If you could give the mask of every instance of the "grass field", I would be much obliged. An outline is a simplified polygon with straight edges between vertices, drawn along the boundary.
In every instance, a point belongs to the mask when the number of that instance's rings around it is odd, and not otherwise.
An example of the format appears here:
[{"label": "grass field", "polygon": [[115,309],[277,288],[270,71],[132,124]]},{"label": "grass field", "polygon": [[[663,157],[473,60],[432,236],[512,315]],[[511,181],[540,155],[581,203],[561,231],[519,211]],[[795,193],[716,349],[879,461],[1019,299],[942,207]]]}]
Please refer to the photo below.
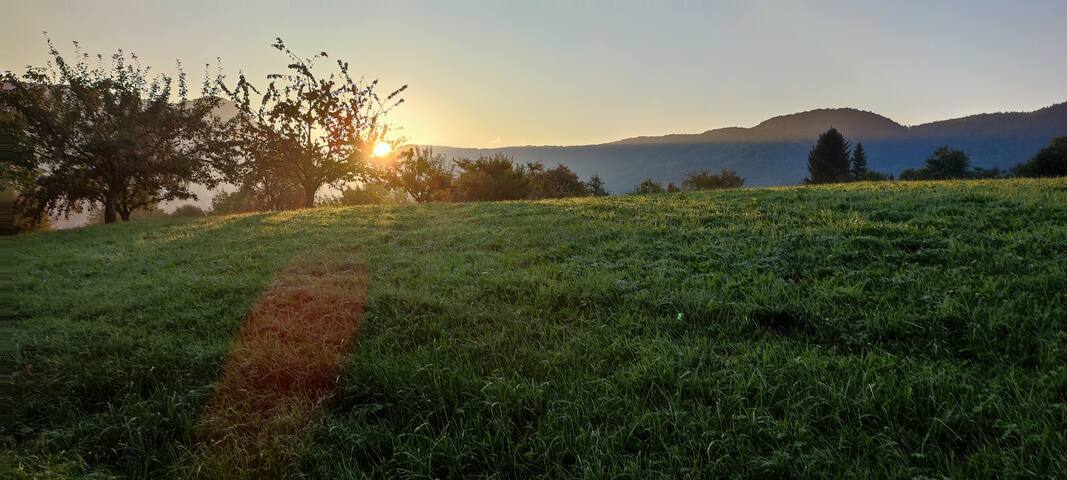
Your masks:
[{"label": "grass field", "polygon": [[3,242],[14,288],[5,302],[17,320],[6,335],[15,341],[13,426],[3,448],[21,475],[152,477],[191,477],[198,416],[209,398],[239,326],[275,273],[291,263],[327,258],[365,266],[366,302],[358,337],[335,396],[295,450],[292,476],[309,478],[380,477],[709,477],[769,478],[1054,477],[1067,471],[1067,180],[1004,180],[969,182],[863,184],[511,203],[335,208],[184,221],[166,220],[19,236]]}]

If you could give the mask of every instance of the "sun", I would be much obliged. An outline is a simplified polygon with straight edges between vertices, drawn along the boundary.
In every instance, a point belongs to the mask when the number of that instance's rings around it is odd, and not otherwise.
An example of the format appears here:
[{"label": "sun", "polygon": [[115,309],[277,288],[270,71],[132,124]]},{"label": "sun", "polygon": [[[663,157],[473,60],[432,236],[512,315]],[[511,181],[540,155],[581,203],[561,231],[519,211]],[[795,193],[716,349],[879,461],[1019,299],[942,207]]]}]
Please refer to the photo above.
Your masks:
[{"label": "sun", "polygon": [[378,157],[384,157],[388,155],[392,151],[392,147],[389,143],[383,142],[377,142],[373,148],[373,156]]}]

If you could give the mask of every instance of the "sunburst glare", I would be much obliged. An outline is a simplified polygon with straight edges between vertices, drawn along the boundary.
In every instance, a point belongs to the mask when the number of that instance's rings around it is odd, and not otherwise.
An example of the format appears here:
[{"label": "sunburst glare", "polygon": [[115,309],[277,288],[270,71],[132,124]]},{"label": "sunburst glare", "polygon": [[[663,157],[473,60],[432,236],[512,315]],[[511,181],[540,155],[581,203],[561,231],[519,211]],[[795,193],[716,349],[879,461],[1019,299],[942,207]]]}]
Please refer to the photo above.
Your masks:
[{"label": "sunburst glare", "polygon": [[384,157],[389,155],[392,151],[392,147],[389,143],[383,142],[377,142],[374,146],[372,152],[374,157]]}]

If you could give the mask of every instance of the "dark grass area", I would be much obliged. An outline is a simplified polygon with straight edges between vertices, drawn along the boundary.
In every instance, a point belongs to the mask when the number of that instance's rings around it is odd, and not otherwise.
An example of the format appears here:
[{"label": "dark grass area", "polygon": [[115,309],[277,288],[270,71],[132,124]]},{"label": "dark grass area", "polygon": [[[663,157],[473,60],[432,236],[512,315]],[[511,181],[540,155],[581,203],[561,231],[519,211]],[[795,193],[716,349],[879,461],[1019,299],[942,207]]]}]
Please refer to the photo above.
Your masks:
[{"label": "dark grass area", "polygon": [[13,259],[16,364],[13,438],[6,446],[26,472],[135,477],[188,476],[196,423],[241,321],[276,270],[287,263],[324,255],[366,265],[368,292],[361,332],[335,397],[316,427],[295,476],[314,478],[435,476],[576,477],[726,476],[748,478],[805,477],[1050,477],[1067,468],[1067,180],[866,184],[537,202],[324,209],[189,221],[161,221],[23,236],[4,245]]}]

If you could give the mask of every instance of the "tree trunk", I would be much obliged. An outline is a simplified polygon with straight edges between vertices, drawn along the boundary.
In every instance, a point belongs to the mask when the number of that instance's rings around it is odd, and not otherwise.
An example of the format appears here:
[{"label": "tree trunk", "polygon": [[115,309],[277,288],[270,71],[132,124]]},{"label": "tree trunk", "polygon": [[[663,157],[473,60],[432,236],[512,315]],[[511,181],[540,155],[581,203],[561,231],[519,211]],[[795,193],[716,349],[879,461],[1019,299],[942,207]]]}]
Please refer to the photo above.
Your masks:
[{"label": "tree trunk", "polygon": [[108,194],[105,199],[104,206],[104,223],[109,224],[116,223],[117,219],[117,200],[113,194]]},{"label": "tree trunk", "polygon": [[124,209],[119,211],[119,213],[121,217],[124,222],[129,222],[132,211]]},{"label": "tree trunk", "polygon": [[312,186],[308,185],[304,185],[303,190],[304,188],[305,199],[304,208],[310,208],[314,207],[315,199],[315,195],[319,187],[319,185]]}]

